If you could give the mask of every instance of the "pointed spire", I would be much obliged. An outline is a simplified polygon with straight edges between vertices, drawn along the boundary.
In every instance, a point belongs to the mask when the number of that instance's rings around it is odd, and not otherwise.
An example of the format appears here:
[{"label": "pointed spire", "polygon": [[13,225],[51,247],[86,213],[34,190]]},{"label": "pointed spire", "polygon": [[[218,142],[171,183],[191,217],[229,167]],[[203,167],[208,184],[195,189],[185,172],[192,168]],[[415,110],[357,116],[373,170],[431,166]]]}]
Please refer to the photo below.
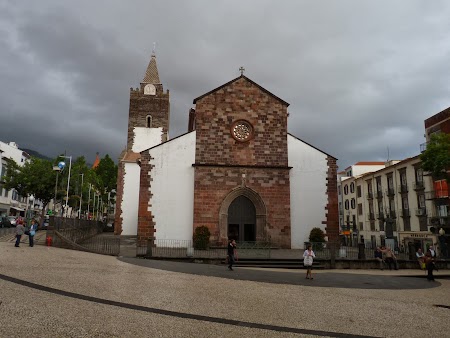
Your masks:
[{"label": "pointed spire", "polygon": [[142,83],[159,84],[161,83],[159,77],[158,71],[156,63],[156,57],[154,49],[152,52],[151,58],[149,63]]}]

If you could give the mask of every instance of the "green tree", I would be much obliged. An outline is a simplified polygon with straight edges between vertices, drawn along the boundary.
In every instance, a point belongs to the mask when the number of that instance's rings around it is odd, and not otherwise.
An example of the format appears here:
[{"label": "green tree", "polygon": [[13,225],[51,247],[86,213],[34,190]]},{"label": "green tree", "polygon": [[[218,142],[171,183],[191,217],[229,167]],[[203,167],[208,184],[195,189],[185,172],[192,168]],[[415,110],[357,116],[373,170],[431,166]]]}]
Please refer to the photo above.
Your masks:
[{"label": "green tree", "polygon": [[97,176],[98,180],[98,188],[103,194],[107,194],[116,188],[117,180],[117,172],[118,168],[107,153],[104,158],[101,159],[98,166],[94,170]]},{"label": "green tree", "polygon": [[420,156],[421,161],[423,170],[429,172],[435,180],[448,178],[448,172],[450,169],[450,135],[445,133],[438,133],[432,135],[426,149]]},{"label": "green tree", "polygon": [[43,204],[43,214],[47,205],[54,196],[54,183],[56,178],[56,174],[52,167],[52,162],[47,160],[32,157],[30,161],[28,161],[21,167],[17,165],[14,161],[8,161],[5,179],[5,183],[4,187],[7,189],[14,189],[22,196],[33,195],[35,199],[39,199]]}]

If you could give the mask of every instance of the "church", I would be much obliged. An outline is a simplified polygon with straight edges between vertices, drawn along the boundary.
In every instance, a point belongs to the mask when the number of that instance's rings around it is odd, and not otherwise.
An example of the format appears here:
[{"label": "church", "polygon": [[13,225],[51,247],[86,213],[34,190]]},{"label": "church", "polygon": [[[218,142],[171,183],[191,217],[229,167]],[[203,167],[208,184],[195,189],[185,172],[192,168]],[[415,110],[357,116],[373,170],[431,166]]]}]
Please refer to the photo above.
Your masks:
[{"label": "church", "polygon": [[337,159],[288,132],[289,104],[243,74],[232,80],[193,99],[193,108],[186,112],[187,133],[169,139],[170,105],[170,93],[162,87],[157,67],[156,57],[153,52],[140,87],[130,89],[130,96],[127,146],[120,156],[119,165],[115,222],[115,235],[137,236],[138,245],[144,245],[151,239],[157,246],[158,240],[191,240],[196,227],[205,226],[211,231],[210,244],[214,246],[225,246],[229,237],[241,241],[269,241],[274,248],[303,248],[312,228],[319,227],[324,230],[329,240],[337,239],[339,233],[337,187]]}]

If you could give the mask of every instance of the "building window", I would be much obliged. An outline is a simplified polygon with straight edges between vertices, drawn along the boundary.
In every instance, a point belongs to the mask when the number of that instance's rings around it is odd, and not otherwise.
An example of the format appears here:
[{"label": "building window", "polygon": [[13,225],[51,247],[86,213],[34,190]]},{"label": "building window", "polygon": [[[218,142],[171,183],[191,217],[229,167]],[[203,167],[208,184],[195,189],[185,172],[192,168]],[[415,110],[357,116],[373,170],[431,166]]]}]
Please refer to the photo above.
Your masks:
[{"label": "building window", "polygon": [[345,200],[344,205],[345,205],[345,209],[348,210],[349,210],[349,200]]},{"label": "building window", "polygon": [[401,185],[405,186],[407,185],[407,181],[406,172],[402,172],[400,175]]},{"label": "building window", "polygon": [[373,193],[371,182],[372,181],[368,181],[367,183],[368,193],[371,194]]},{"label": "building window", "polygon": [[353,181],[350,185],[350,192],[353,193],[354,193],[355,189],[355,185]]},{"label": "building window", "polygon": [[362,203],[359,203],[358,206],[358,215],[362,215],[363,212]]},{"label": "building window", "polygon": [[419,195],[418,196],[418,204],[419,208],[425,208],[425,195],[423,194]]},{"label": "building window", "polygon": [[348,193],[348,185],[345,185],[344,188],[344,194],[347,195]]},{"label": "building window", "polygon": [[356,208],[356,202],[354,198],[352,198],[351,201],[351,208],[354,209]]},{"label": "building window", "polygon": [[393,180],[393,176],[391,175],[387,177],[388,189],[393,189],[394,185]]},{"label": "building window", "polygon": [[147,115],[146,118],[146,128],[151,128],[152,126],[152,117],[151,115]]},{"label": "building window", "polygon": [[402,199],[402,205],[404,210],[408,210],[409,209],[409,205],[407,196],[404,196]]},{"label": "building window", "polygon": [[341,187],[339,184],[338,189],[338,195],[341,195]]},{"label": "building window", "polygon": [[382,177],[377,177],[376,180],[377,188],[377,192],[381,192],[382,191],[381,178]]},{"label": "building window", "polygon": [[423,182],[423,169],[419,168],[416,171],[416,181],[419,182]]},{"label": "building window", "polygon": [[357,188],[357,196],[358,198],[362,197],[362,189],[361,185],[358,185]]}]

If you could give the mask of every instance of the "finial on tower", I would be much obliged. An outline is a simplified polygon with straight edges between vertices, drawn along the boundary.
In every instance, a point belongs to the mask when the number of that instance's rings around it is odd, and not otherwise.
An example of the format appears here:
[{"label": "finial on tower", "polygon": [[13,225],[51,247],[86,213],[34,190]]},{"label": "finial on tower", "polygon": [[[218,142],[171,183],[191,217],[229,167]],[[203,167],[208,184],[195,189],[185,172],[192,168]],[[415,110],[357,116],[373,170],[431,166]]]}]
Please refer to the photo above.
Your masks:
[{"label": "finial on tower", "polygon": [[245,71],[245,68],[241,66],[239,69],[240,73],[241,71],[241,77]]},{"label": "finial on tower", "polygon": [[150,55],[155,56],[156,56],[156,42],[153,42],[153,45],[152,54]]}]

